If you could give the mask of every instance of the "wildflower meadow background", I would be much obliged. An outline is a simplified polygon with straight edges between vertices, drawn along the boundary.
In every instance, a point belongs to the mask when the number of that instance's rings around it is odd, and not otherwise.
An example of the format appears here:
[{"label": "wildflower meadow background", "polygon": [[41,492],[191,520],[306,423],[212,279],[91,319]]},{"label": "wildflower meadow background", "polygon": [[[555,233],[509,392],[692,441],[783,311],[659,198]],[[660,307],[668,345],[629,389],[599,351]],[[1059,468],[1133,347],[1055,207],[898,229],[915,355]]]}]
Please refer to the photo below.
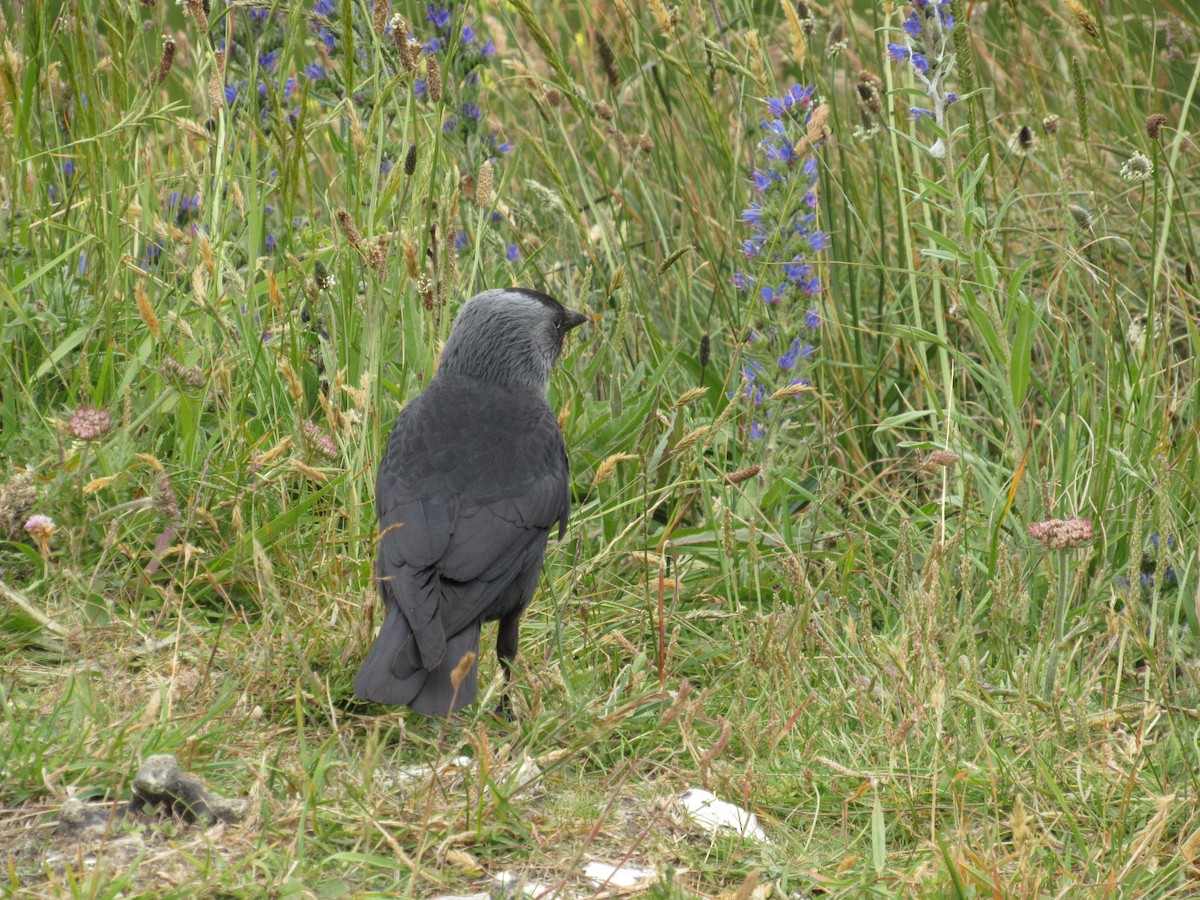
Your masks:
[{"label": "wildflower meadow background", "polygon": [[[438,897],[535,882],[565,897],[617,896],[585,875],[588,862],[633,863],[650,874],[631,891],[653,896],[1196,896],[1200,891],[1200,469],[1196,372],[1200,221],[1200,16],[1187,0],[971,0],[631,3],[185,0],[29,0],[0,4],[0,882],[12,897]],[[550,389],[572,458],[573,514],[567,538],[553,544],[523,634],[511,725],[491,719],[500,677],[485,637],[482,702],[446,723],[355,702],[350,681],[379,617],[371,576],[374,473],[396,411],[428,381],[459,303],[480,289],[511,284],[543,289],[592,317],[571,342]],[[80,834],[60,822],[65,802],[127,800],[140,763],[162,753],[250,812],[234,825],[116,821]],[[693,787],[754,812],[762,834],[707,833],[674,800]]]}]

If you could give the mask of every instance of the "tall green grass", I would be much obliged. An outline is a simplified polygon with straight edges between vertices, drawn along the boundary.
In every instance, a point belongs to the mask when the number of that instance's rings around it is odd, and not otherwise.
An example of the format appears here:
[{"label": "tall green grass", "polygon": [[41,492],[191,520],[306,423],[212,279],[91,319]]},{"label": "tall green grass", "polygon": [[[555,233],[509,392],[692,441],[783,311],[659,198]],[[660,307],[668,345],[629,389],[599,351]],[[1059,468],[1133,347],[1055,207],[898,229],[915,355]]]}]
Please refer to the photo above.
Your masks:
[{"label": "tall green grass", "polygon": [[[853,1],[791,12],[773,4],[458,3],[441,30],[423,5],[393,7],[421,43],[438,36],[443,97],[434,102],[424,56],[411,73],[371,4],[183,7],[86,1],[6,7],[0,75],[0,483],[0,667],[0,841],[9,891],[18,896],[429,896],[477,889],[505,869],[585,894],[584,861],[631,859],[663,873],[657,896],[772,890],[852,896],[1188,895],[1198,855],[1196,386],[1198,21],[1189,4],[955,4],[953,103],[942,130],[906,112],[925,98],[909,64],[887,59],[908,7]],[[513,726],[490,720],[487,700],[448,724],[355,704],[349,681],[371,637],[374,473],[396,410],[429,379],[458,303],[478,290],[510,283],[546,290],[594,317],[568,350],[551,387],[572,458],[574,510],[567,540],[554,544],[524,630]],[[793,335],[804,305],[769,306],[733,285],[734,272],[771,273],[741,255],[766,105],[795,82],[813,86],[829,117],[815,156],[824,251],[808,255],[823,283],[809,389],[753,406],[743,377],[749,359],[774,365],[771,334]],[[121,799],[143,758],[166,751],[224,793],[254,797],[253,822],[221,833],[170,827],[132,859],[53,835],[64,797]],[[705,837],[668,815],[669,797],[699,785],[760,815],[771,843]],[[1070,552],[1043,549],[1027,526],[1072,517],[1091,519],[1094,537]],[[111,415],[110,431],[81,441],[71,418],[92,407]],[[58,530],[41,544],[23,528],[31,513],[52,516]],[[527,754],[543,769],[536,786],[512,774]],[[1121,177],[1135,153],[1153,168],[1140,182]],[[160,79],[165,33],[175,40],[171,69]],[[498,668],[487,659],[480,676],[498,691]],[[493,156],[494,190],[478,186]]]}]

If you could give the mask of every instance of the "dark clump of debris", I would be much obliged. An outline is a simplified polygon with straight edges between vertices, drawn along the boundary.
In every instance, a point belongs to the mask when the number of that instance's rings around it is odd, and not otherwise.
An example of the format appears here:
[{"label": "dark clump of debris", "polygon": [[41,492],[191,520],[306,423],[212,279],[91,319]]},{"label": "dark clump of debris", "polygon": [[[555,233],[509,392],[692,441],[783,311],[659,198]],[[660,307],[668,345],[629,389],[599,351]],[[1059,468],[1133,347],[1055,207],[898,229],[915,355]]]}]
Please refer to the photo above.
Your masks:
[{"label": "dark clump of debris", "polygon": [[60,835],[81,836],[97,830],[108,830],[113,823],[131,818],[143,822],[169,818],[187,824],[199,824],[206,827],[219,823],[236,824],[245,818],[250,802],[244,799],[227,799],[214,792],[198,777],[182,770],[173,755],[157,755],[148,758],[139,769],[133,781],[133,798],[127,803],[90,803],[72,798],[64,804],[56,833]]}]

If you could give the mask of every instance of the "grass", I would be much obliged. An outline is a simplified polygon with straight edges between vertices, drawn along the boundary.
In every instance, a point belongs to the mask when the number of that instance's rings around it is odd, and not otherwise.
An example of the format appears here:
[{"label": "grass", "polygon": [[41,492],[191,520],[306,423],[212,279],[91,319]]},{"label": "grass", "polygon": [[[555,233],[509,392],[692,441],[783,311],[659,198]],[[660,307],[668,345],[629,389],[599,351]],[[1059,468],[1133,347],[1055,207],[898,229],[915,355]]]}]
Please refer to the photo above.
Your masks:
[{"label": "grass", "polygon": [[[633,862],[660,873],[651,896],[1192,896],[1200,864],[1196,393],[1198,26],[1190,4],[962,3],[940,64],[958,99],[937,122],[905,114],[932,101],[910,62],[888,60],[908,7],[839,0],[806,14],[770,4],[456,3],[444,24],[420,5],[393,7],[421,43],[436,37],[442,91],[419,53],[413,72],[369,4],[182,6],[83,0],[7,7],[0,75],[0,255],[0,540],[0,849],[6,890],[15,897],[432,896],[483,890],[505,870],[579,896],[605,894],[581,878],[586,861]],[[480,666],[487,697],[447,724],[354,702],[350,681],[372,635],[373,473],[397,409],[428,380],[458,304],[477,290],[510,283],[545,289],[595,319],[570,346],[550,389],[570,448],[574,501],[568,538],[553,545],[524,629],[512,725],[490,719],[500,680],[494,659]],[[221,793],[252,800],[246,824],[208,829],[170,822],[81,839],[54,831],[64,799],[126,800],[140,761],[167,752]],[[816,242],[772,237],[757,260],[743,255],[766,104],[796,83],[812,85],[825,128],[784,120],[814,170]],[[673,812],[672,797],[698,786],[755,811],[770,842],[708,835]],[[759,299],[797,246],[821,290],[772,306]],[[1077,516],[1092,521],[1093,537],[1070,551],[1043,548],[1027,526]],[[805,208],[806,181],[784,166],[768,214]],[[786,371],[777,362],[795,338],[818,346]],[[41,541],[23,527],[33,512],[57,524]],[[111,417],[89,441],[80,409]]]}]

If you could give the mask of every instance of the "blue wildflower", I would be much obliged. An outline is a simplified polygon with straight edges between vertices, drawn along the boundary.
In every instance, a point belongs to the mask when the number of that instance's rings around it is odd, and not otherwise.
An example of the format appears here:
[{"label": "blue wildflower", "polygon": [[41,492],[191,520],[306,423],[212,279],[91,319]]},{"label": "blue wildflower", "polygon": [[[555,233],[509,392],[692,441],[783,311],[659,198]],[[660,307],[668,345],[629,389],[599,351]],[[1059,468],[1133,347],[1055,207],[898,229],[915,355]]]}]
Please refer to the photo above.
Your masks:
[{"label": "blue wildflower", "polygon": [[458,126],[458,120],[456,116],[448,116],[443,124],[443,129],[444,133],[449,134],[456,130]]},{"label": "blue wildflower", "polygon": [[334,15],[335,10],[335,6],[332,0],[314,0],[313,6],[313,10],[315,14],[329,18]]},{"label": "blue wildflower", "polygon": [[227,106],[233,106],[237,101],[239,92],[237,86],[233,84],[225,85],[224,94]]},{"label": "blue wildflower", "polygon": [[424,97],[428,92],[428,80],[423,78],[414,79],[413,89],[414,87],[414,94],[419,98]]},{"label": "blue wildflower", "polygon": [[802,343],[798,338],[793,340],[787,351],[779,358],[778,363],[780,369],[784,371],[792,371],[796,366],[803,347]]},{"label": "blue wildflower", "polygon": [[764,303],[768,305],[776,305],[783,301],[787,286],[785,283],[775,287],[764,285],[760,288],[760,295]]},{"label": "blue wildflower", "polygon": [[903,24],[903,28],[911,37],[916,38],[921,35],[921,25],[916,12],[912,11],[906,18]]},{"label": "blue wildflower", "polygon": [[907,47],[889,42],[886,46],[888,55],[895,61],[902,61],[906,60],[910,57],[911,52]]},{"label": "blue wildflower", "polygon": [[273,71],[278,59],[278,54],[276,50],[272,50],[267,53],[259,55],[258,59],[260,67],[268,71]]},{"label": "blue wildflower", "polygon": [[455,238],[455,247],[459,250],[465,249],[469,243],[468,237],[464,231],[457,231]]},{"label": "blue wildflower", "polygon": [[763,212],[762,204],[752,203],[749,208],[743,211],[741,219],[755,227],[761,225]]},{"label": "blue wildflower", "polygon": [[490,59],[495,55],[496,49],[494,42],[490,39],[488,39],[479,52],[484,59]]},{"label": "blue wildflower", "polygon": [[461,112],[464,118],[471,121],[478,121],[482,115],[482,110],[477,104],[470,102],[464,102],[461,108]]},{"label": "blue wildflower", "polygon": [[442,46],[442,42],[439,37],[433,36],[422,46],[426,53],[435,54],[439,52]]},{"label": "blue wildflower", "polygon": [[820,315],[818,310],[810,307],[805,313],[804,322],[804,326],[812,330],[819,329],[821,322]]},{"label": "blue wildflower", "polygon": [[448,8],[433,4],[427,6],[426,20],[433,25],[435,29],[440,31],[445,29],[450,24],[451,18],[451,13]]},{"label": "blue wildflower", "polygon": [[151,241],[147,245],[143,264],[142,268],[147,271],[153,266],[158,263],[163,252],[163,247],[155,242]]},{"label": "blue wildflower", "polygon": [[518,262],[520,255],[519,247],[515,244],[510,244],[506,246],[505,257],[508,262]]},{"label": "blue wildflower", "polygon": [[931,110],[921,107],[911,107],[909,110],[909,117],[913,120],[919,120],[922,118],[933,118],[933,113]]},{"label": "blue wildflower", "polygon": [[268,9],[256,8],[249,9],[249,15],[252,21],[257,24],[262,24],[268,19],[270,12]]},{"label": "blue wildflower", "polygon": [[785,274],[789,281],[794,284],[809,276],[812,267],[804,263],[802,258],[798,256],[794,256],[790,262],[785,264],[784,269]]},{"label": "blue wildflower", "polygon": [[323,66],[319,63],[314,62],[310,64],[303,69],[303,74],[312,81],[318,81],[326,78],[326,72]]},{"label": "blue wildflower", "polygon": [[476,37],[476,31],[469,25],[463,25],[461,32],[461,39],[462,43],[469,44],[473,43]]},{"label": "blue wildflower", "polygon": [[751,423],[749,435],[751,440],[760,440],[765,437],[765,429],[759,422],[755,421]]},{"label": "blue wildflower", "polygon": [[912,55],[912,67],[919,73],[923,75],[927,74],[929,70],[929,64],[927,58],[922,54],[913,51]]}]

